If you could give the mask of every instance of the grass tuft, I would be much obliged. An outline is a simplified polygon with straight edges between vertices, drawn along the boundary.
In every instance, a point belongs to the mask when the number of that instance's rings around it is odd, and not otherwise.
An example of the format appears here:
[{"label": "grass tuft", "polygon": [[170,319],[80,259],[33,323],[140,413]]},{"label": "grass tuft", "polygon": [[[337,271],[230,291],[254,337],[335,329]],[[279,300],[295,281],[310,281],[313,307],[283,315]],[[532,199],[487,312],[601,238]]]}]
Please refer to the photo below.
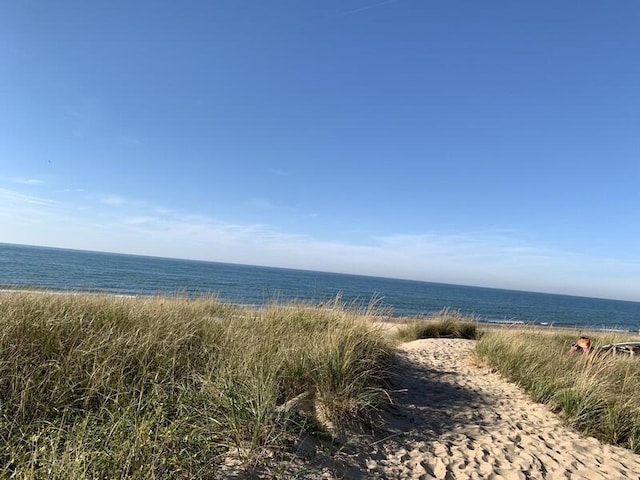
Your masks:
[{"label": "grass tuft", "polygon": [[[614,356],[610,354],[593,354],[588,357],[580,355],[570,356],[567,351],[577,336],[564,333],[541,332],[537,331],[496,329],[484,332],[477,344],[475,352],[479,360],[498,370],[506,377],[522,386],[535,400],[549,405],[564,416],[570,425],[582,432],[609,443],[620,445],[640,454],[640,360],[633,357]],[[591,339],[594,346],[625,340],[605,333]]]},{"label": "grass tuft", "polygon": [[475,339],[477,335],[477,320],[473,317],[463,315],[458,311],[445,308],[429,317],[421,319],[414,320],[399,328],[396,334],[396,340],[403,342],[407,342],[420,339],[431,338],[441,338],[443,337],[452,338]]},{"label": "grass tuft", "polygon": [[[281,451],[305,431],[338,428],[363,421],[385,401],[384,382],[393,347],[371,327],[371,311],[359,312],[334,304],[323,309],[306,305],[271,305],[258,311],[224,304],[213,298],[119,298],[107,296],[13,292],[0,295],[0,476],[14,478],[210,478],[216,475],[225,459],[235,451],[248,466],[261,462],[267,452]],[[305,412],[282,407],[303,393],[311,406]]]}]

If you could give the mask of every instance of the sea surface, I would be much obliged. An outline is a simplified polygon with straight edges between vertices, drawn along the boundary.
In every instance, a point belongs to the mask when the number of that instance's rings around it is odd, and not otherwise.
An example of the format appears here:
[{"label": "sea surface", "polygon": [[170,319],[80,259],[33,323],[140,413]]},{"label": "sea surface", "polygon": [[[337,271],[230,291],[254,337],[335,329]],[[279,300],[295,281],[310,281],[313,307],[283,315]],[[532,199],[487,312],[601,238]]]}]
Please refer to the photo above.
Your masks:
[{"label": "sea surface", "polygon": [[373,300],[379,308],[400,317],[433,313],[447,307],[489,322],[530,323],[630,331],[640,331],[640,303],[623,301],[538,293],[353,275],[209,262],[26,246],[0,243],[0,289],[35,288],[108,293],[122,295],[195,295],[216,294],[222,300],[238,304],[259,305],[275,301],[283,302],[297,300],[319,303],[330,301],[340,295],[342,302],[364,308]]}]

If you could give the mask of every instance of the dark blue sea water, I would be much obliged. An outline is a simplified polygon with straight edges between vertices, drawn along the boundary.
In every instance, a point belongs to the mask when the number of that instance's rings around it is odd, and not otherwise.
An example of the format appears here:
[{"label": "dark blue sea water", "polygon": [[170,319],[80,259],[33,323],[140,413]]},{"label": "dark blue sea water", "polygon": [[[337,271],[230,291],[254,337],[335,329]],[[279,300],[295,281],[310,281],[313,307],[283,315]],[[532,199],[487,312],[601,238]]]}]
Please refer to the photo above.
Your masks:
[{"label": "dark blue sea water", "polygon": [[447,307],[475,316],[484,321],[509,321],[597,328],[612,328],[633,331],[640,330],[640,303],[434,283],[373,277],[229,264],[14,245],[0,243],[0,288],[35,287],[48,289],[101,292],[129,295],[181,294],[185,295],[216,294],[223,300],[235,303],[257,305],[273,301],[306,300],[320,303],[331,300],[340,294],[343,302],[365,305],[373,298],[377,298],[378,306],[389,308],[394,315],[407,316],[431,313]]}]

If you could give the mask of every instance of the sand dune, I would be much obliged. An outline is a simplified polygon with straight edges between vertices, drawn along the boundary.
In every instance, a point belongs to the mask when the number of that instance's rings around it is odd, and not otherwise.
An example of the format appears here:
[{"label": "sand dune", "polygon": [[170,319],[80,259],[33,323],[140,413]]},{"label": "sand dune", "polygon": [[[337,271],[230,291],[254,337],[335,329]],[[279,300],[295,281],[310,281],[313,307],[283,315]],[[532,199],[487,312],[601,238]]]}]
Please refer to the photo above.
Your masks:
[{"label": "sand dune", "polygon": [[533,402],[516,386],[505,381],[497,374],[473,364],[471,353],[474,341],[453,339],[429,339],[408,343],[400,347],[400,361],[394,376],[394,406],[387,416],[389,429],[381,438],[362,443],[359,448],[346,448],[331,460],[315,478],[448,479],[640,479],[640,456],[622,448],[602,444],[595,439],[583,436],[562,425],[560,419],[544,406]]}]

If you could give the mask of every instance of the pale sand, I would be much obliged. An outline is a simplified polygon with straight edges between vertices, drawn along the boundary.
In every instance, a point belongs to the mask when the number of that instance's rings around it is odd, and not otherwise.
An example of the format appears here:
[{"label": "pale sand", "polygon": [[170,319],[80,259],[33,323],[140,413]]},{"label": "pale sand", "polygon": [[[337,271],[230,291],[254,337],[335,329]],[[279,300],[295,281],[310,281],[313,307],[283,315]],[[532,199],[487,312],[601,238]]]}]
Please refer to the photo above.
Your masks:
[{"label": "pale sand", "polygon": [[474,364],[472,353],[474,341],[455,339],[429,339],[410,342],[399,347],[399,363],[394,375],[394,406],[386,418],[390,430],[376,439],[349,438],[341,452],[318,462],[319,458],[309,460],[322,472],[304,474],[298,470],[299,478],[397,479],[640,479],[640,456],[620,447],[606,445],[563,426],[560,419],[547,408],[530,400],[522,390],[488,369]]}]

